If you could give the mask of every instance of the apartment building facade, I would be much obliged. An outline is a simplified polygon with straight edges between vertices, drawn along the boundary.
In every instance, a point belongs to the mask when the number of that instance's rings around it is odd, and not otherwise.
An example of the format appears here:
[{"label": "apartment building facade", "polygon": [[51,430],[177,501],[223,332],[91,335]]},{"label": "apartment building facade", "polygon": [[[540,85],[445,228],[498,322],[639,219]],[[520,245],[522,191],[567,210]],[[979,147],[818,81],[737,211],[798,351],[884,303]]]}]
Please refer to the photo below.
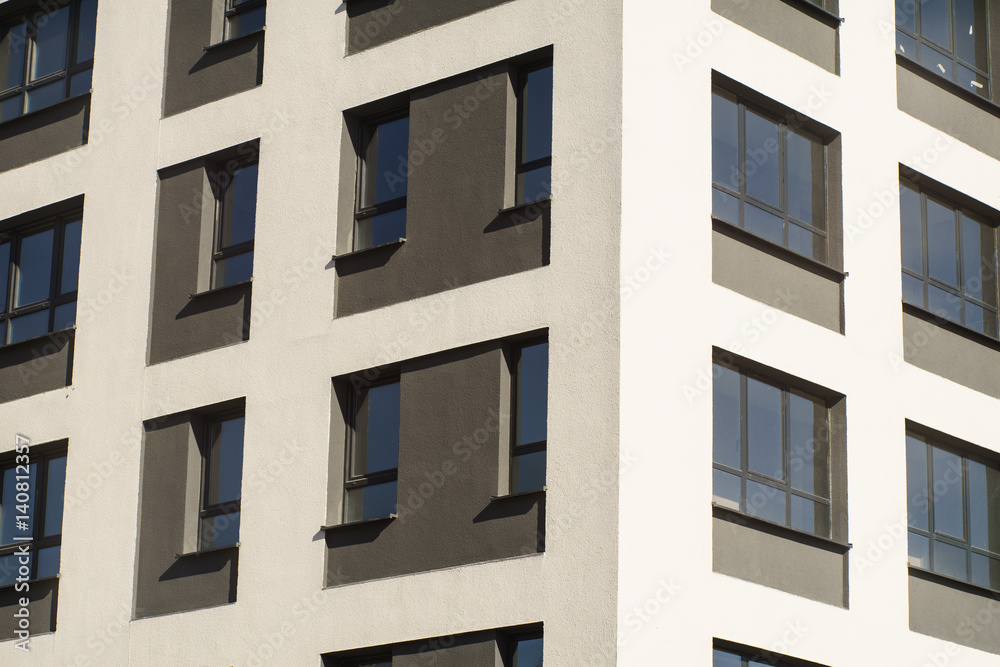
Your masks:
[{"label": "apartment building facade", "polygon": [[1000,395],[997,254],[1000,113],[991,79],[1000,9],[985,0],[700,0],[693,2],[319,0],[174,0],[123,4],[105,0],[6,0],[0,4],[0,294],[0,622],[4,665],[429,665],[531,667],[546,665],[1000,665],[1000,444],[989,416]]}]

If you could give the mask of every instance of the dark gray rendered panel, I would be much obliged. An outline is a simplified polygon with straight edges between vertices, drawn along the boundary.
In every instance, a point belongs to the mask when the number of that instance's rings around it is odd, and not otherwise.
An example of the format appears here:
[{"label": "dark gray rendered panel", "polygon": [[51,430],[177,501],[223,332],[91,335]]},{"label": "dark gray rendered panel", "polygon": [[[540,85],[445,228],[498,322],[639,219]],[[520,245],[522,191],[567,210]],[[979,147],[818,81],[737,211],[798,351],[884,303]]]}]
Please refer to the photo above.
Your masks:
[{"label": "dark gray rendered panel", "polygon": [[484,631],[450,636],[393,646],[393,667],[426,667],[431,664],[437,667],[492,667],[496,666],[497,644],[497,633],[493,631]]},{"label": "dark gray rendered panel", "polygon": [[237,285],[191,299],[190,295],[198,292],[199,259],[202,225],[201,208],[204,202],[213,202],[212,193],[202,193],[205,187],[204,166],[198,161],[166,176],[161,176],[156,234],[153,287],[149,341],[149,365],[241,342],[249,338],[251,283]]},{"label": "dark gray rendered panel", "polygon": [[86,94],[0,125],[0,172],[16,168],[54,156],[86,144],[89,130],[91,96]]},{"label": "dark gray rendered panel", "polygon": [[[1000,118],[929,80],[897,64],[897,105],[900,110],[996,159],[1000,159]],[[942,145],[927,146],[926,149],[945,150],[950,144],[950,139],[941,137]],[[1000,87],[994,82],[994,88]]]},{"label": "dark gray rendered panel", "polygon": [[908,363],[988,395],[1000,398],[1000,351],[960,335],[933,323],[903,312],[904,360]]},{"label": "dark gray rendered panel", "polygon": [[[406,242],[400,246],[384,247],[337,260],[337,317],[341,317],[544,266],[548,261],[549,206],[534,206],[527,212],[499,215],[505,195],[509,76],[506,67],[459,77],[411,97],[409,148],[412,169],[408,181]],[[469,111],[464,118],[455,110],[469,101]]]},{"label": "dark gray rendered panel", "polygon": [[171,0],[170,6],[163,111],[164,118],[253,88],[262,82],[264,47],[264,35],[263,31],[205,51],[204,48],[213,42],[212,27],[212,14],[214,3],[210,0]]},{"label": "dark gray rendered panel", "polygon": [[21,343],[0,347],[0,404],[68,386],[72,383],[73,360],[75,345],[75,329],[69,329]]},{"label": "dark gray rendered panel", "polygon": [[497,410],[500,404],[502,351],[498,342],[402,363],[397,519],[387,524],[363,524],[336,528],[327,532],[327,586],[331,586],[536,553],[544,547],[544,498],[543,493],[491,502],[497,492],[501,441],[510,435],[500,432]]},{"label": "dark gray rendered panel", "polygon": [[140,488],[140,512],[135,601],[135,619],[226,604],[236,601],[238,550],[234,548],[207,553],[201,556],[176,559],[175,555],[184,552],[185,502],[188,473],[187,467],[192,428],[197,428],[201,421],[184,414],[163,419],[153,430],[147,429],[143,446]]},{"label": "dark gray rendered panel", "polygon": [[[0,642],[19,638],[14,634],[18,627],[18,619],[13,615],[21,609],[20,599],[26,596],[29,600],[27,607],[29,615],[31,636],[51,633],[56,631],[59,579],[55,577],[31,583],[29,591],[17,592],[13,586],[5,587],[0,593]],[[8,647],[3,650],[15,650]]]},{"label": "dark gray rendered panel", "polygon": [[909,574],[909,627],[912,631],[991,653],[1000,654],[1000,594],[987,594],[979,595],[944,584],[926,579],[918,575]]},{"label": "dark gray rendered panel", "polygon": [[839,74],[839,36],[837,30],[780,0],[712,0],[711,8],[714,12],[835,74]]},{"label": "dark gray rendered panel", "polygon": [[463,0],[459,2],[443,0],[432,1],[420,0],[352,0],[348,5],[348,54],[355,53],[494,7],[511,0]]},{"label": "dark gray rendered panel", "polygon": [[840,607],[847,607],[847,556],[772,534],[732,521],[713,516],[713,571],[783,591],[809,599]]},{"label": "dark gray rendered panel", "polygon": [[713,231],[712,277],[715,283],[761,302],[839,333],[843,332],[842,301],[842,284],[773,256],[718,231]]}]

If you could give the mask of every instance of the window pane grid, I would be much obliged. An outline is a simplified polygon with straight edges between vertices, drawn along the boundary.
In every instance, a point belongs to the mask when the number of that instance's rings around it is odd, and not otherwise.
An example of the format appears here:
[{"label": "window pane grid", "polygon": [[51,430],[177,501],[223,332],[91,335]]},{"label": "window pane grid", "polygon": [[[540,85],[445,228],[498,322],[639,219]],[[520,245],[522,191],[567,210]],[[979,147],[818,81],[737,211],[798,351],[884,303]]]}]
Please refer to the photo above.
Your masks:
[{"label": "window pane grid", "polygon": [[[15,537],[30,537],[30,581],[58,574],[58,557],[42,571],[42,550],[51,555],[53,549],[58,550],[61,545],[62,506],[64,491],[64,472],[61,476],[51,472],[54,463],[65,462],[65,450],[40,456],[32,455],[29,466],[34,470],[29,477],[30,491],[29,510],[26,514],[28,530],[16,530]],[[17,465],[4,466],[0,474],[0,495],[5,500],[0,510],[0,521],[5,529],[15,527],[7,517],[22,517],[17,496],[17,476],[24,475]],[[0,557],[14,555],[26,541],[19,540],[0,545]],[[14,583],[13,572],[0,569],[0,586]],[[48,572],[48,566],[54,567],[56,571]],[[9,484],[15,485],[13,489],[4,487]],[[13,508],[12,514],[8,514],[8,508]],[[49,480],[50,474],[58,479]]]},{"label": "window pane grid", "polygon": [[831,502],[828,498],[795,489],[789,483],[752,472],[743,471],[716,462],[712,464],[714,469],[737,476],[740,476],[748,480],[777,489],[795,496],[812,501],[818,504],[830,506]]},{"label": "window pane grid", "polygon": [[239,540],[245,419],[242,414],[232,413],[216,418],[207,424],[204,431],[206,439],[203,455],[203,480],[199,535],[199,549],[204,550],[235,545]]},{"label": "window pane grid", "polygon": [[347,435],[344,506],[343,521],[350,522],[380,518],[396,513],[398,469],[400,398],[400,380],[396,379],[352,391],[349,405],[350,425]]},{"label": "window pane grid", "polygon": [[[920,2],[905,3],[896,1],[897,52],[948,79],[984,97],[989,97],[989,74],[987,70],[988,60],[986,50],[988,29],[984,3],[973,4],[972,23],[961,22],[955,2],[948,0],[945,9],[948,24],[946,45],[936,42],[927,36],[936,26],[927,22]],[[961,56],[960,43],[963,39],[972,43],[967,45],[972,51],[971,55],[981,60],[981,66]],[[930,67],[936,55],[940,61]],[[911,46],[911,52],[907,52],[906,45]],[[971,74],[974,78],[965,80]],[[969,25],[966,32],[964,25]]]},{"label": "window pane grid", "polygon": [[394,242],[405,238],[409,148],[409,109],[393,111],[367,120],[364,124],[362,141],[358,151],[358,159],[353,250],[361,250]]}]

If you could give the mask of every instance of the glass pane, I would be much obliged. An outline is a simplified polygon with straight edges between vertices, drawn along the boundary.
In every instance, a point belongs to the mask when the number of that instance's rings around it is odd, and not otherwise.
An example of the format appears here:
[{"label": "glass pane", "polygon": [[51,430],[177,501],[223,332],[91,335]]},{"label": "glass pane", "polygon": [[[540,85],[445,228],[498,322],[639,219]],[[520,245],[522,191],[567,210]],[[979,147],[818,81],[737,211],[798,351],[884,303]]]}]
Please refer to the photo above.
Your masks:
[{"label": "glass pane", "polygon": [[[9,283],[8,282],[8,277],[10,270],[10,242],[5,243],[0,243],[0,313],[6,312],[6,301]],[[3,338],[0,338],[1,343]]]},{"label": "glass pane", "polygon": [[211,433],[208,490],[205,506],[208,507],[241,499],[241,490],[245,421],[244,416],[212,424]]},{"label": "glass pane", "polygon": [[77,37],[76,57],[75,62],[78,64],[91,60],[94,56],[97,10],[98,0],[81,0],[80,4],[79,23]]},{"label": "glass pane", "polygon": [[723,192],[713,187],[712,193],[713,197],[713,203],[712,214],[716,217],[735,225],[739,225],[739,199]]},{"label": "glass pane", "polygon": [[407,188],[408,158],[408,129],[409,119],[407,117],[380,124],[376,126],[368,144],[363,175],[363,206],[369,206],[406,196]]},{"label": "glass pane", "polygon": [[914,0],[895,0],[895,21],[897,26],[904,28],[914,33],[916,32],[915,5]]},{"label": "glass pane", "polygon": [[927,210],[927,227],[929,270],[930,277],[937,279],[948,285],[958,287],[957,276],[956,223],[954,210],[927,198],[926,202]]},{"label": "glass pane", "polygon": [[746,193],[760,200],[775,207],[780,207],[779,129],[777,124],[748,110],[745,114],[746,148]]},{"label": "glass pane", "polygon": [[963,500],[963,474],[961,457],[932,445],[933,505],[933,523],[935,533],[948,535],[961,540],[965,540]]},{"label": "glass pane", "polygon": [[49,332],[49,310],[45,309],[28,315],[10,319],[10,343],[14,343],[45,335]]},{"label": "glass pane", "polygon": [[240,512],[236,512],[212,517],[201,519],[201,539],[199,548],[203,550],[234,545],[239,541]]},{"label": "glass pane", "polygon": [[6,336],[6,321],[0,321],[0,345],[4,345],[7,341]]},{"label": "glass pane", "polygon": [[[738,138],[739,126],[738,117],[739,107],[735,102],[717,93],[713,93],[712,102],[712,164],[713,182],[723,185],[736,192],[740,191],[738,168],[739,158],[739,143]],[[717,213],[718,218],[722,216]]]},{"label": "glass pane", "polygon": [[917,60],[917,43],[915,39],[901,32],[897,31],[896,35],[897,39],[897,52],[912,60]]},{"label": "glass pane", "polygon": [[986,333],[986,328],[989,317],[993,314],[976,305],[969,302],[965,302],[964,307],[964,318],[963,322],[965,326],[981,333]]},{"label": "glass pane", "polygon": [[825,237],[810,231],[796,224],[789,224],[788,229],[788,248],[802,255],[821,261],[826,261],[825,242]]},{"label": "glass pane", "polygon": [[961,323],[961,298],[953,293],[944,291],[932,285],[928,285],[927,290],[928,300],[927,309],[936,315],[943,318],[957,323]]},{"label": "glass pane", "polygon": [[809,398],[789,392],[789,414],[790,430],[789,437],[791,486],[796,489],[822,497],[829,497],[829,481],[826,406]]},{"label": "glass pane", "polygon": [[824,220],[824,189],[823,185],[824,171],[823,146],[792,131],[787,131],[787,148],[788,214],[799,220],[821,227]]},{"label": "glass pane", "polygon": [[388,516],[396,512],[397,488],[397,481],[353,488],[348,491],[347,496],[345,522],[366,520]]},{"label": "glass pane", "polygon": [[63,100],[65,96],[65,79],[60,80],[32,90],[27,93],[27,105],[26,112],[33,112],[47,107],[57,103]]},{"label": "glass pane", "polygon": [[517,182],[518,198],[518,203],[530,203],[551,198],[551,164],[535,169],[518,174]]},{"label": "glass pane", "polygon": [[221,249],[255,239],[255,218],[257,195],[258,165],[252,164],[234,171],[229,185],[226,189],[222,228]]},{"label": "glass pane", "polygon": [[923,275],[923,248],[920,201],[920,193],[902,184],[900,190],[902,253],[902,266],[916,273]]},{"label": "glass pane", "polygon": [[18,558],[16,554],[12,554],[0,557],[0,586],[9,585],[15,583],[18,573]]},{"label": "glass pane", "polygon": [[752,205],[747,204],[744,209],[744,227],[749,231],[775,243],[780,245],[784,245],[783,230],[784,222],[781,218],[771,213]]},{"label": "glass pane", "polygon": [[23,22],[12,26],[0,26],[0,90],[5,90],[23,84],[24,64],[26,45],[26,30],[27,24]]},{"label": "glass pane", "polygon": [[43,535],[47,537],[61,534],[66,467],[66,456],[49,460],[46,481],[45,503],[44,526]]},{"label": "glass pane", "polygon": [[362,393],[356,416],[352,462],[352,477],[394,469],[398,466],[400,395],[400,382],[394,382],[373,387]]},{"label": "glass pane", "polygon": [[954,64],[952,59],[946,56],[935,49],[923,44],[920,50],[920,63],[926,68],[950,80],[953,80],[953,74]]},{"label": "glass pane", "polygon": [[266,7],[261,7],[237,15],[230,18],[229,23],[229,33],[228,38],[233,39],[254,32],[263,28],[265,24],[265,19]]},{"label": "glass pane", "polygon": [[817,503],[808,499],[793,495],[791,499],[791,527],[806,532],[824,537],[828,537],[830,533],[830,509],[828,505]]},{"label": "glass pane", "polygon": [[927,453],[927,445],[924,441],[908,435],[906,439],[906,450],[908,514],[910,526],[924,530],[929,530],[928,517],[928,512],[930,496],[928,486]]},{"label": "glass pane", "polygon": [[967,462],[968,468],[970,541],[973,546],[1000,554],[1000,471],[971,460]]},{"label": "glass pane", "polygon": [[513,456],[512,462],[511,493],[518,493],[541,489],[545,486],[546,468],[546,451],[537,452]]},{"label": "glass pane", "polygon": [[971,556],[971,577],[970,579],[972,584],[995,590],[1000,590],[1000,560],[973,553]]},{"label": "glass pane", "polygon": [[978,95],[985,97],[989,97],[988,78],[964,66],[958,64],[956,67],[956,82],[964,88]]},{"label": "glass pane", "polygon": [[217,260],[215,264],[215,280],[214,287],[217,288],[235,284],[246,281],[251,279],[253,274],[253,252],[251,251],[221,260]]},{"label": "glass pane", "polygon": [[787,495],[784,491],[749,480],[747,480],[746,503],[746,513],[779,524],[786,524],[786,499]]},{"label": "glass pane", "polygon": [[930,547],[930,542],[928,537],[912,533],[908,533],[908,561],[909,565],[927,570],[930,570],[930,557],[929,553]]},{"label": "glass pane", "polygon": [[4,122],[20,116],[22,112],[23,100],[23,95],[18,95],[14,97],[7,99],[0,103],[0,122]]},{"label": "glass pane", "polygon": [[552,133],[553,81],[553,70],[550,66],[527,73],[521,99],[523,117],[522,124],[521,164],[551,156]]},{"label": "glass pane", "polygon": [[14,306],[21,306],[45,300],[50,298],[50,291],[53,255],[54,229],[49,229],[42,232],[23,237],[21,242],[20,253],[17,263],[19,268],[15,293]]},{"label": "glass pane", "polygon": [[739,511],[741,502],[741,477],[715,469],[713,472],[713,502],[724,507]]},{"label": "glass pane", "polygon": [[955,54],[962,60],[983,70],[988,69],[988,34],[986,12],[986,0],[953,0],[954,4],[955,24]]},{"label": "glass pane", "polygon": [[543,640],[540,636],[535,638],[517,640],[514,650],[512,667],[542,667],[543,651]]},{"label": "glass pane", "polygon": [[962,261],[963,285],[965,294],[993,306],[997,306],[997,294],[995,260],[995,234],[993,228],[982,224],[964,215],[960,215],[962,242]]},{"label": "glass pane", "polygon": [[741,469],[741,436],[740,432],[741,416],[740,389],[740,374],[734,370],[718,365],[713,365],[713,460],[736,469]]},{"label": "glass pane", "polygon": [[748,377],[746,383],[748,466],[749,470],[779,479],[784,479],[782,448],[782,393],[780,389]]},{"label": "glass pane", "polygon": [[70,95],[71,97],[84,94],[91,90],[92,86],[92,70],[89,69],[79,74],[75,75],[71,78],[70,89]]},{"label": "glass pane", "polygon": [[908,302],[917,305],[921,307],[925,306],[923,290],[923,281],[903,273],[902,279],[903,289],[903,299]]},{"label": "glass pane", "polygon": [[358,249],[378,246],[398,241],[406,236],[406,208],[358,221],[359,245]]},{"label": "glass pane", "polygon": [[517,370],[518,382],[516,390],[517,403],[516,407],[517,433],[516,445],[523,445],[545,441],[547,436],[548,342],[521,348]]},{"label": "glass pane", "polygon": [[713,651],[713,660],[712,667],[741,667],[741,658],[739,655],[715,649]]},{"label": "glass pane", "polygon": [[932,544],[933,554],[933,571],[948,576],[965,581],[968,581],[968,550],[936,540]]},{"label": "glass pane", "polygon": [[936,43],[946,49],[950,49],[950,41],[951,29],[948,0],[920,0],[920,31],[922,37]]},{"label": "glass pane", "polygon": [[[3,481],[2,500],[0,500],[0,544],[9,544],[14,542],[13,538],[31,536],[34,529],[33,521],[35,516],[38,464],[29,464],[28,474],[24,476],[24,469],[8,468],[3,471]],[[19,519],[22,523],[18,524]]]},{"label": "glass pane", "polygon": [[70,13],[70,6],[65,6],[49,14],[38,17],[36,34],[32,55],[31,80],[33,81],[50,74],[66,69],[68,33]]},{"label": "glass pane", "polygon": [[60,545],[39,550],[35,557],[37,565],[36,574],[36,578],[41,579],[55,576],[59,573],[60,559]]},{"label": "glass pane", "polygon": [[76,324],[76,302],[66,304],[62,305],[55,308],[55,321],[53,325],[53,331],[59,331],[71,328]]},{"label": "glass pane", "polygon": [[64,230],[60,294],[66,294],[77,290],[78,282],[82,222],[78,220],[66,224]]}]

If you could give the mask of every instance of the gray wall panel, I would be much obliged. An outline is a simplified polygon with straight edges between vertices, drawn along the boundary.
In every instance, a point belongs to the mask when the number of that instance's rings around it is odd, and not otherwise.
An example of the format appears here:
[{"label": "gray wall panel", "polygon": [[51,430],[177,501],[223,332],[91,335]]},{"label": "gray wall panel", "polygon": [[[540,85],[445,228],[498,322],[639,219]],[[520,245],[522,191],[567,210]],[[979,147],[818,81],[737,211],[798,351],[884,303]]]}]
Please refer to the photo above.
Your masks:
[{"label": "gray wall panel", "polygon": [[361,0],[348,3],[348,54],[356,53],[414,33],[494,7],[511,0],[463,0],[459,2],[444,0]]},{"label": "gray wall panel", "polygon": [[909,628],[916,632],[984,651],[1000,654],[1000,594],[987,594],[979,595],[910,574],[909,579]]},{"label": "gray wall panel", "polygon": [[89,130],[91,96],[87,94],[0,125],[0,172],[16,168],[54,156],[86,144]]},{"label": "gray wall panel", "polygon": [[69,386],[72,382],[72,375],[75,340],[75,330],[71,329],[50,334],[44,337],[6,346],[0,348],[0,403],[6,402]]},{"label": "gray wall panel", "polygon": [[[30,623],[29,631],[32,638],[37,635],[50,633],[56,631],[59,580],[55,578],[31,582],[29,591],[17,592],[14,587],[5,588],[0,595],[0,641],[21,640],[15,634],[19,619],[13,616],[21,610],[20,601],[21,597],[27,597],[30,602],[27,606]],[[15,650],[11,647],[3,647],[6,651]]]},{"label": "gray wall panel", "polygon": [[903,312],[904,360],[908,363],[978,391],[1000,398],[1000,351],[943,328],[929,321]]}]

